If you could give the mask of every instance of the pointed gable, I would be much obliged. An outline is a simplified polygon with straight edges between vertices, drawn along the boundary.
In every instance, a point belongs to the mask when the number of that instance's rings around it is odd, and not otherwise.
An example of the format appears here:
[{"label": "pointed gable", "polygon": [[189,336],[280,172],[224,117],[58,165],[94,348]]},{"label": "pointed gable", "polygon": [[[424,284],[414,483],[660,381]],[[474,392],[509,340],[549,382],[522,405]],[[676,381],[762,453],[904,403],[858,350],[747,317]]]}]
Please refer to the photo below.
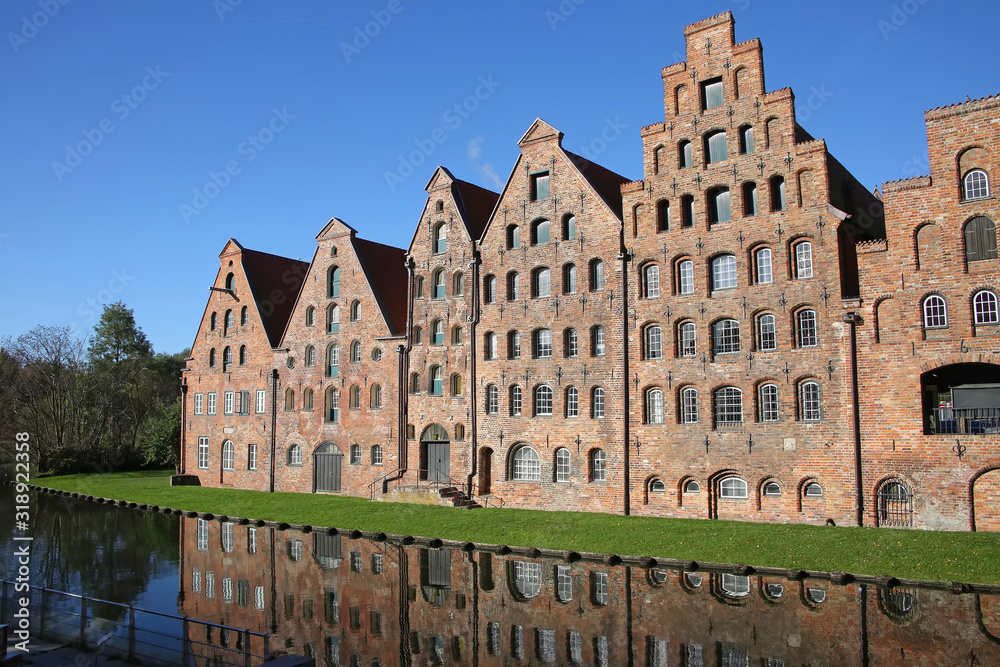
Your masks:
[{"label": "pointed gable", "polygon": [[453,185],[453,192],[456,202],[471,238],[478,239],[484,231],[500,197],[500,194],[462,180],[456,180]]},{"label": "pointed gable", "polygon": [[408,288],[408,275],[406,267],[406,250],[355,237],[353,241],[354,250],[363,269],[369,285],[392,335],[403,335],[406,331]]},{"label": "pointed gable", "polygon": [[[308,270],[310,263],[252,250],[244,249],[231,238],[230,242],[240,248],[242,253],[242,266],[255,303],[272,348],[278,347]],[[231,247],[227,243],[227,250]]]},{"label": "pointed gable", "polygon": [[561,141],[564,135],[552,126],[540,118],[536,118],[531,126],[518,142],[518,145],[523,149],[526,145],[547,140],[557,140],[561,146]]},{"label": "pointed gable", "polygon": [[618,174],[579,155],[563,150],[586,180],[618,218],[622,219],[623,212],[621,186],[630,180]]}]

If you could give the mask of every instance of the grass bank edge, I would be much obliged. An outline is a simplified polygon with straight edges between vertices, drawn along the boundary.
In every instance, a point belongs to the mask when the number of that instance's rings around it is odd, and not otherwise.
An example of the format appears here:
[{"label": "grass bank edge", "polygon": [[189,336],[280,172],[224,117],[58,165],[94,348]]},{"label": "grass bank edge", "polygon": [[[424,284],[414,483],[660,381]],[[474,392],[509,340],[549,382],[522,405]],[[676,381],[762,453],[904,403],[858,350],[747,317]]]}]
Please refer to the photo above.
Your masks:
[{"label": "grass bank edge", "polygon": [[36,485],[84,494],[187,510],[276,521],[515,546],[802,569],[936,581],[959,581],[978,584],[1000,585],[1000,534],[836,527],[625,516],[620,515],[514,509],[457,510],[441,506],[378,502],[352,497],[296,493],[277,493],[204,487],[170,487],[167,480],[172,471],[141,471],[120,473],[69,475],[36,478]]}]

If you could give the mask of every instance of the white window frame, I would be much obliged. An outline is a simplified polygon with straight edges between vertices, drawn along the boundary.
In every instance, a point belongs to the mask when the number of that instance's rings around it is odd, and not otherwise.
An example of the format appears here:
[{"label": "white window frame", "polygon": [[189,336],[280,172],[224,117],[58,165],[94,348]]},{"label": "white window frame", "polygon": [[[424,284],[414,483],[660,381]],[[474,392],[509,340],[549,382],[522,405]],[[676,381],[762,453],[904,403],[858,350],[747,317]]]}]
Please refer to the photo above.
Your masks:
[{"label": "white window frame", "polygon": [[808,380],[800,384],[799,388],[800,410],[800,417],[802,421],[813,422],[817,422],[822,420],[822,397],[820,385],[816,380]]},{"label": "white window frame", "polygon": [[659,266],[654,263],[645,267],[644,273],[645,281],[645,298],[658,298],[660,295],[660,285]]},{"label": "white window frame", "polygon": [[814,274],[813,267],[812,245],[810,241],[798,241],[794,247],[795,251],[796,269],[796,279],[805,279],[812,278]]},{"label": "white window frame", "polygon": [[776,317],[771,313],[763,313],[757,316],[757,349],[760,351],[773,351],[777,349],[776,328]]},{"label": "white window frame", "polygon": [[974,320],[976,325],[987,325],[1000,323],[1000,303],[995,293],[990,290],[981,290],[974,295],[973,300]]},{"label": "white window frame", "polygon": [[799,348],[814,347],[818,346],[818,316],[816,311],[811,309],[804,309],[796,312],[796,324],[798,344]]},{"label": "white window frame", "polygon": [[679,330],[680,345],[679,348],[679,356],[683,358],[692,358],[696,356],[697,352],[697,328],[694,322],[689,321],[680,323]]},{"label": "white window frame", "polygon": [[943,296],[936,294],[932,294],[925,298],[922,304],[923,318],[925,329],[942,329],[948,327],[947,303]]},{"label": "white window frame", "polygon": [[512,466],[512,479],[515,481],[540,481],[540,459],[537,453],[532,447],[526,445],[518,448],[513,455]]},{"label": "white window frame", "polygon": [[555,453],[555,482],[560,483],[566,483],[570,482],[571,472],[571,458],[569,450],[564,447],[559,447]]},{"label": "white window frame", "polygon": [[256,414],[263,414],[266,409],[266,390],[260,389],[256,391]]},{"label": "white window frame", "polygon": [[552,345],[552,333],[550,329],[540,329],[534,333],[535,343],[535,358],[541,359],[544,358],[551,358],[553,354]]},{"label": "white window frame", "polygon": [[741,349],[740,338],[740,329],[739,322],[734,319],[731,318],[718,321],[713,326],[713,354],[722,354],[739,353]]},{"label": "white window frame", "polygon": [[231,440],[225,440],[222,446],[222,471],[233,471],[235,464],[235,446]]},{"label": "white window frame", "polygon": [[646,359],[651,360],[662,359],[662,328],[658,325],[651,325],[646,328],[645,334],[646,344]]},{"label": "white window frame", "polygon": [[699,420],[698,391],[695,387],[685,387],[680,391],[681,401],[681,422],[684,424],[696,424]]},{"label": "white window frame", "polygon": [[217,406],[217,396],[216,392],[209,392],[207,395],[207,415],[215,415]]},{"label": "white window frame", "polygon": [[780,411],[780,405],[778,395],[778,385],[772,382],[761,384],[758,390],[759,402],[759,417],[761,422],[775,422],[779,421]]},{"label": "white window frame", "polygon": [[748,496],[748,489],[746,481],[739,477],[732,476],[723,479],[719,483],[719,497],[729,499],[746,499]]},{"label": "white window frame", "polygon": [[590,482],[607,482],[607,457],[606,452],[602,449],[595,449],[590,452],[589,458],[590,476]]},{"label": "white window frame", "polygon": [[510,412],[511,416],[521,416],[522,412],[522,407],[523,396],[521,387],[516,384],[511,386],[509,394],[510,396]]},{"label": "white window frame", "polygon": [[716,389],[713,394],[715,422],[715,426],[731,426],[743,424],[743,400],[742,391],[736,387],[726,386]]},{"label": "white window frame", "polygon": [[694,294],[694,281],[693,260],[687,259],[678,262],[678,294],[683,295]]},{"label": "white window frame", "polygon": [[759,248],[754,252],[755,270],[755,276],[756,284],[769,284],[773,282],[773,253],[770,247]]},{"label": "white window frame", "polygon": [[712,285],[712,291],[734,289],[738,287],[737,264],[736,257],[730,254],[726,254],[715,257],[711,263]]},{"label": "white window frame", "polygon": [[203,415],[203,409],[204,397],[203,393],[196,393],[194,396],[194,415]]},{"label": "white window frame", "polygon": [[606,355],[606,335],[605,328],[601,324],[592,329],[593,340],[592,347],[594,357],[602,357]]},{"label": "white window frame", "polygon": [[606,395],[605,390],[601,387],[595,387],[591,393],[592,409],[591,413],[593,419],[603,419],[605,416],[605,401]]},{"label": "white window frame", "polygon": [[232,415],[234,411],[234,400],[235,396],[234,391],[228,390],[224,392],[224,415]]},{"label": "white window frame", "polygon": [[[969,170],[963,178],[963,200],[968,201],[990,197],[989,176],[985,170],[978,168]],[[978,176],[982,178],[975,178]]]},{"label": "white window frame", "polygon": [[554,393],[549,385],[540,385],[534,389],[534,414],[536,417],[543,416],[553,416]]},{"label": "white window frame", "polygon": [[572,386],[567,388],[566,393],[566,418],[575,418],[579,416],[579,391],[576,387]]},{"label": "white window frame", "polygon": [[209,438],[206,436],[200,436],[198,440],[198,454],[197,463],[199,469],[208,469],[209,465],[210,448],[209,447]]},{"label": "white window frame", "polygon": [[662,389],[658,388],[652,388],[646,391],[646,403],[647,407],[646,412],[646,424],[664,424],[664,393]]},{"label": "white window frame", "polygon": [[497,385],[491,384],[486,387],[486,414],[491,415],[498,415],[498,404],[499,402],[498,397],[499,391]]},{"label": "white window frame", "polygon": [[254,471],[257,470],[257,466],[258,444],[249,444],[248,447],[248,470]]}]

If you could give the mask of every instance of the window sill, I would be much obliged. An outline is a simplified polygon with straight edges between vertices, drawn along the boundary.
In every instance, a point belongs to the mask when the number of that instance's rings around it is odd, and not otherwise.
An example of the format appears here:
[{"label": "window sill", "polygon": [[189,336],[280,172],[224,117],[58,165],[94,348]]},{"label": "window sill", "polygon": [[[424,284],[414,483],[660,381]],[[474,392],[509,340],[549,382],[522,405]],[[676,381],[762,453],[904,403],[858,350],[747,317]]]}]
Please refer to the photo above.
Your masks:
[{"label": "window sill", "polygon": [[960,204],[964,204],[977,203],[996,199],[995,195],[990,194],[984,197],[972,198],[961,198],[959,202]]}]

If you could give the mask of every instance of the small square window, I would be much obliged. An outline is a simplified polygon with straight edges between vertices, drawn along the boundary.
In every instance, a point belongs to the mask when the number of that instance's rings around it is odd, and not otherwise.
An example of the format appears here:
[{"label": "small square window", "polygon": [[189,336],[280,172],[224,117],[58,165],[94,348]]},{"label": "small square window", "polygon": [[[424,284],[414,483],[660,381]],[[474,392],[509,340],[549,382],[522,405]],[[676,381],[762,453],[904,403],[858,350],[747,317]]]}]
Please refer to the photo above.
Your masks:
[{"label": "small square window", "polygon": [[531,191],[533,201],[544,200],[549,198],[549,172],[541,172],[543,173],[533,174],[531,177],[532,193]]}]

